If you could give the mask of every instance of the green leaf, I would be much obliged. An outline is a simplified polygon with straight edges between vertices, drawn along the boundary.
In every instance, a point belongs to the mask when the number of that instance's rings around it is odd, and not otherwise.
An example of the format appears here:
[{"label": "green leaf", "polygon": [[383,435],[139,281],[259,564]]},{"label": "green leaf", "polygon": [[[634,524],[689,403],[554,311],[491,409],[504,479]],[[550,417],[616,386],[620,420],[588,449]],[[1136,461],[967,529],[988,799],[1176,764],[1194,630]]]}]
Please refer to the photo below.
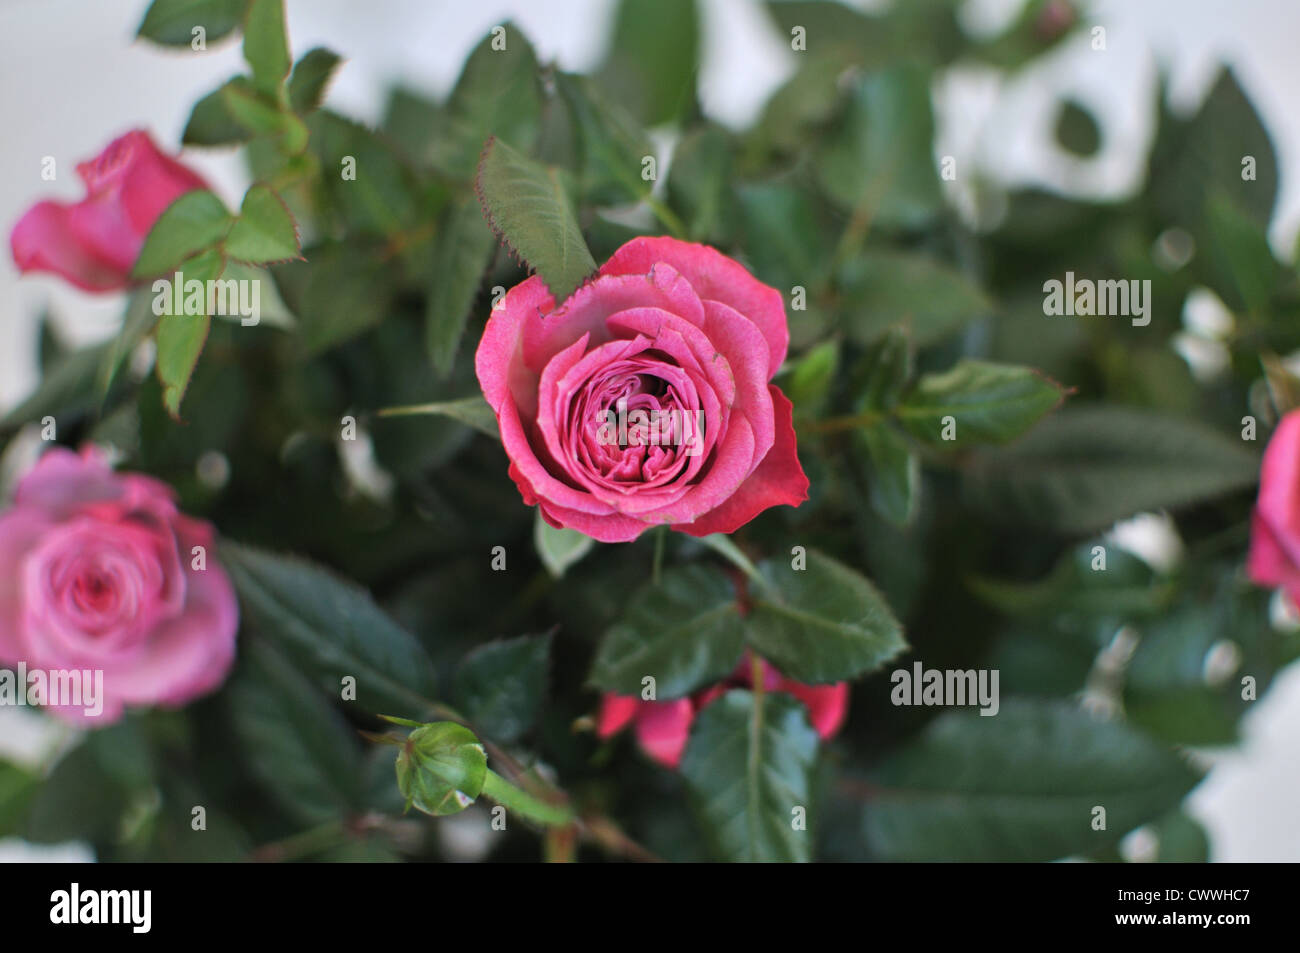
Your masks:
[{"label": "green leaf", "polygon": [[585,243],[570,201],[556,169],[546,167],[530,159],[500,140],[493,139],[485,148],[479,167],[477,186],[478,195],[495,233],[521,258],[543,278],[557,303],[565,301],[597,267]]},{"label": "green leaf", "polygon": [[592,548],[595,542],[591,537],[576,530],[556,528],[547,523],[538,508],[535,520],[534,531],[534,544],[536,551],[544,566],[553,578],[561,578],[569,567],[582,559]]},{"label": "green leaf", "polygon": [[6,762],[0,762],[0,839],[16,833],[18,825],[25,815],[33,795],[39,786],[37,778],[19,766]]},{"label": "green leaf", "polygon": [[536,723],[546,692],[551,640],[549,634],[496,641],[478,647],[465,658],[456,675],[454,693],[457,707],[484,736],[501,743],[512,743],[528,732]]},{"label": "green leaf", "polygon": [[1156,835],[1157,848],[1156,861],[1160,863],[1207,863],[1210,858],[1210,845],[1207,833],[1201,824],[1181,810],[1171,812],[1151,826],[1151,832]]},{"label": "green leaf", "polygon": [[981,453],[968,470],[964,487],[971,503],[1000,523],[1010,522],[1072,534],[1088,533],[1144,510],[1182,506],[1255,485],[1258,478],[1259,458],[1239,441],[1193,421],[1121,407],[1084,406],[1064,409],[1011,447]]},{"label": "green leaf", "polygon": [[[507,23],[483,39],[471,53],[439,119],[439,132],[433,139],[431,161],[442,172],[457,179],[468,180],[474,176],[480,154],[491,136],[503,139],[524,150],[530,149],[537,140],[541,125],[542,97],[537,60],[531,44],[514,23]],[[499,47],[504,41],[505,49],[493,49],[494,44]]]},{"label": "green leaf", "polygon": [[888,228],[922,228],[943,209],[943,200],[933,158],[934,125],[931,110],[930,71],[915,65],[902,65],[863,76],[852,85],[843,121],[827,136],[816,158],[816,168],[822,187],[832,199],[848,210],[870,210],[872,225]]},{"label": "green leaf", "polygon": [[746,250],[756,276],[786,293],[796,285],[815,290],[822,285],[833,257],[827,243],[828,230],[818,219],[813,199],[808,190],[784,183],[764,182],[737,186],[734,192],[740,222],[746,242]]},{"label": "green leaf", "polygon": [[561,72],[556,78],[557,87],[572,115],[581,151],[581,190],[590,202],[602,205],[614,205],[643,199],[650,194],[655,181],[642,178],[644,157],[656,155],[649,139],[630,117],[616,105],[607,101],[597,86],[586,77]]},{"label": "green leaf", "polygon": [[396,757],[397,784],[408,805],[433,816],[444,816],[461,812],[478,798],[487,779],[486,753],[478,738],[468,729],[453,722],[440,722],[414,728]]},{"label": "green leaf", "polygon": [[1273,291],[1280,283],[1284,270],[1275,259],[1268,241],[1265,227],[1255,222],[1222,189],[1214,189],[1206,199],[1206,215],[1211,244],[1207,251],[1215,280],[1214,284],[1230,307],[1242,305],[1254,315],[1266,315]]},{"label": "green leaf", "polygon": [[[60,758],[38,789],[31,797],[22,835],[23,839],[36,843],[49,844],[78,840],[99,844],[112,843],[119,833],[122,817],[129,805],[129,795],[112,776],[106,773],[87,739]],[[87,792],[94,792],[94,797],[87,797]]]},{"label": "green leaf", "polygon": [[[1074,548],[1062,556],[1047,576],[1028,582],[1013,582],[978,576],[968,580],[969,587],[981,600],[1007,614],[1051,617],[1066,614],[1121,618],[1165,612],[1174,593],[1174,586],[1169,580],[1161,578],[1140,558],[1116,546],[1090,541]],[[1099,563],[1093,551],[1098,545],[1104,550],[1105,563]]]},{"label": "green leaf", "polygon": [[381,322],[388,315],[393,291],[392,269],[382,260],[382,249],[360,244],[331,243],[313,248],[308,253],[308,273],[303,301],[298,310],[303,318],[301,328],[306,347],[310,353],[319,353],[350,340]]},{"label": "green leaf", "polygon": [[205,43],[212,43],[231,33],[240,25],[247,0],[153,0],[148,9],[137,31],[137,35],[162,45],[190,47],[195,37],[193,31],[195,27],[203,27]]},{"label": "green leaf", "polygon": [[[982,289],[951,267],[922,255],[908,252],[870,252],[850,261],[841,269],[841,280],[847,308],[843,326],[847,336],[860,343],[871,344],[892,326],[901,324],[909,330],[912,339],[919,347],[934,342],[989,311],[992,305]],[[925,294],[918,294],[916,289],[925,289]]]},{"label": "green leaf", "polygon": [[692,240],[719,243],[724,234],[728,211],[729,185],[733,181],[734,151],[730,134],[721,126],[707,125],[685,134],[674,150],[667,183],[669,201],[687,223],[688,235]]},{"label": "green leaf", "polygon": [[344,676],[356,678],[356,706],[367,712],[421,714],[428,708],[436,687],[431,661],[415,639],[379,609],[364,590],[324,569],[295,558],[280,556],[223,540],[220,556],[234,583],[246,622],[277,645],[328,692],[339,693]]},{"label": "green leaf", "polygon": [[40,378],[35,390],[0,418],[0,432],[8,433],[26,424],[38,421],[47,416],[54,417],[60,427],[65,426],[72,418],[90,413],[96,408],[99,391],[97,384],[98,374],[114,342],[107,342],[71,352]]},{"label": "green leaf", "polygon": [[309,116],[310,148],[321,164],[321,187],[332,209],[336,209],[349,229],[385,235],[404,230],[416,224],[422,213],[422,202],[414,182],[413,174],[390,144],[366,127],[322,108]]},{"label": "green leaf", "polygon": [[[1061,404],[1066,392],[1060,385],[1029,368],[963,358],[947,372],[923,375],[893,411],[905,428],[915,436],[935,446],[957,448],[979,443],[1006,443],[1022,435],[1043,417]],[[951,441],[943,438],[947,416],[955,420],[955,437]]]},{"label": "green leaf", "polygon": [[[1199,246],[1204,246],[1204,197],[1220,191],[1263,230],[1269,227],[1278,186],[1278,164],[1274,145],[1259,115],[1230,71],[1223,71],[1192,120],[1180,121],[1164,115],[1151,156],[1150,195],[1159,216],[1168,224],[1178,224],[1191,230]],[[1247,156],[1253,159],[1253,178],[1245,178]]]},{"label": "green leaf", "polygon": [[694,0],[621,0],[617,11],[608,56],[598,75],[601,85],[611,89],[618,99],[626,104],[641,123],[650,126],[681,119],[695,108],[695,85],[701,46],[698,11]]},{"label": "green leaf", "polygon": [[292,109],[300,115],[319,109],[335,70],[342,60],[339,55],[324,47],[316,47],[304,54],[294,66],[288,85],[289,102]]},{"label": "green leaf", "polygon": [[920,494],[920,468],[919,459],[905,439],[887,423],[854,430],[853,439],[860,449],[867,476],[871,504],[876,512],[895,525],[901,527],[908,525],[915,516]]},{"label": "green leaf", "polygon": [[[1118,841],[1127,832],[1175,807],[1200,777],[1176,754],[1118,722],[1097,721],[1069,703],[1004,699],[997,717],[957,711],[940,715],[918,738],[888,758],[872,775],[873,794],[863,812],[866,836],[880,859],[918,861],[1048,861],[1090,852]],[[1106,829],[1093,830],[1094,808],[1105,808]]]},{"label": "green leaf", "polygon": [[[254,87],[245,76],[236,76],[216,91],[229,118],[254,135],[277,137],[286,136],[293,140],[305,139],[306,132],[301,119],[281,109],[275,101]],[[296,152],[300,150],[295,148],[288,151]]]},{"label": "green leaf", "polygon": [[147,278],[168,274],[184,261],[199,252],[212,247],[224,237],[234,220],[218,197],[208,190],[198,189],[184,193],[168,206],[151,227],[132,270],[133,278]]},{"label": "green leaf", "polygon": [[829,397],[838,367],[840,348],[838,340],[830,339],[816,346],[800,359],[785,386],[785,392],[790,399],[797,419],[813,418],[819,415]]},{"label": "green leaf", "polygon": [[277,98],[289,73],[292,62],[289,51],[282,0],[249,0],[245,25],[243,51],[244,57],[252,69],[254,84],[262,93]]},{"label": "green leaf", "polygon": [[187,146],[203,146],[207,147],[237,145],[248,141],[254,132],[234,117],[228,104],[226,86],[237,81],[247,82],[240,77],[231,81],[200,99],[193,108],[182,136],[182,143]]},{"label": "green leaf", "polygon": [[855,570],[815,550],[807,549],[801,562],[800,554],[764,561],[759,568],[768,586],[751,586],[752,610],[747,620],[746,639],[750,646],[789,677],[805,683],[825,683],[848,679],[877,668],[906,649],[901,626],[881,594]]},{"label": "green leaf", "polygon": [[443,215],[435,245],[432,284],[426,307],[426,334],[431,361],[439,374],[444,377],[451,372],[456,354],[483,277],[497,245],[495,237],[484,219],[482,210],[476,198],[470,195],[450,206]]},{"label": "green leaf", "polygon": [[812,858],[814,831],[796,828],[797,808],[807,816],[813,813],[812,780],[818,745],[817,733],[809,726],[803,705],[783,692],[758,697],[746,690],[733,690],[704,708],[697,717],[680,768],[713,853],[721,860],[737,862],[807,862]]},{"label": "green leaf", "polygon": [[913,361],[908,333],[902,327],[893,327],[863,355],[854,373],[855,408],[861,412],[890,410],[894,407],[913,372]]},{"label": "green leaf", "polygon": [[418,415],[444,415],[473,428],[495,439],[500,439],[498,426],[495,414],[481,394],[457,400],[383,409],[378,412],[379,417]]},{"label": "green leaf", "polygon": [[361,767],[358,749],[344,720],[297,670],[283,657],[261,641],[253,640],[241,644],[239,665],[224,691],[235,736],[254,775],[285,811],[306,824],[319,823],[344,814],[361,803]]},{"label": "green leaf", "polygon": [[[202,283],[202,302],[197,313],[167,313],[161,317],[157,326],[155,371],[163,389],[163,403],[172,419],[179,419],[180,405],[208,336],[211,321],[206,283],[220,277],[224,268],[224,258],[218,250],[210,250],[189,260],[182,275],[182,288],[194,280]],[[175,301],[176,278],[169,280],[171,286],[166,293],[169,301]],[[182,297],[185,301],[192,300],[186,292]]]},{"label": "green leaf", "polygon": [[596,688],[626,695],[641,695],[646,676],[654,678],[656,698],[661,700],[681,697],[732,672],[744,648],[744,627],[737,608],[737,595],[730,579],[717,568],[696,564],[664,570],[659,584],[649,583],[632,595],[619,621],[608,630],[600,643],[588,681]]},{"label": "green leaf", "polygon": [[245,194],[238,217],[225,240],[224,248],[227,255],[237,260],[254,264],[264,264],[298,258],[301,247],[296,223],[284,202],[269,186],[255,184]]}]

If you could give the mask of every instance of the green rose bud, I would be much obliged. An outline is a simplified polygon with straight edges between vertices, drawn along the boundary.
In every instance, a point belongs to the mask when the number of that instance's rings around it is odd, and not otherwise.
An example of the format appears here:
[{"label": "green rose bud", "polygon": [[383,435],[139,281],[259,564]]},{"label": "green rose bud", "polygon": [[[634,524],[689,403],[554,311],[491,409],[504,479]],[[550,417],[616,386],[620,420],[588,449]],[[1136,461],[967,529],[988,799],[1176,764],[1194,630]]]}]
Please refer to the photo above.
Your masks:
[{"label": "green rose bud", "polygon": [[413,729],[400,750],[396,760],[397,783],[408,805],[433,816],[441,816],[457,813],[473,803],[482,791],[487,773],[487,759],[483,746],[470,730],[453,722],[438,722]]}]

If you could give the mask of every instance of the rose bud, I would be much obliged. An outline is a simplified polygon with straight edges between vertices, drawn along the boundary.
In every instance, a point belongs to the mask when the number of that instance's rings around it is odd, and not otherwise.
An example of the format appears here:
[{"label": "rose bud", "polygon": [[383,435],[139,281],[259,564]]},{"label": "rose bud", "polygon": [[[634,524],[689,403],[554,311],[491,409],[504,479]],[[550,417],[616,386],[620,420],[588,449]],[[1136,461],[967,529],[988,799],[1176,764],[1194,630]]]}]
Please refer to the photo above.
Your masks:
[{"label": "rose bud", "polygon": [[16,224],[11,235],[11,252],[20,271],[43,271],[57,274],[84,290],[100,292],[124,288],[146,236],[160,215],[177,198],[188,191],[207,187],[203,179],[180,162],[160,152],[147,133],[136,129],[111,142],[95,159],[76,166],[88,193],[82,201],[72,204],[46,200],[31,207]]},{"label": "rose bud", "polygon": [[1259,492],[1252,520],[1252,531],[1247,566],[1249,578],[1262,585],[1283,588],[1293,603],[1300,606],[1300,410],[1293,410],[1284,416],[1270,439],[1263,458]]}]

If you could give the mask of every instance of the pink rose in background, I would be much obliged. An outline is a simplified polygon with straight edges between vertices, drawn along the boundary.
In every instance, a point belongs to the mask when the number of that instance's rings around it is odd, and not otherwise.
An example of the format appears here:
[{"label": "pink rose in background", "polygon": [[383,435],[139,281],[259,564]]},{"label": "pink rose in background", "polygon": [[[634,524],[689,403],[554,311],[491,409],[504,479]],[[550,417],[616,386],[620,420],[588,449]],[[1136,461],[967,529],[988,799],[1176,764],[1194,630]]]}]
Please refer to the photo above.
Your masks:
[{"label": "pink rose in background", "polygon": [[1282,418],[1266,449],[1262,466],[1260,488],[1252,523],[1252,533],[1247,566],[1249,577],[1261,585],[1283,587],[1293,603],[1300,605],[1300,410],[1293,410]]},{"label": "pink rose in background", "polygon": [[[638,698],[610,693],[604,696],[597,724],[597,734],[602,739],[611,737],[632,722],[638,743],[649,757],[669,768],[677,768],[687,743],[692,723],[699,712],[732,688],[752,686],[752,666],[748,653],[729,679],[685,698],[661,702],[642,701]],[[790,693],[805,705],[811,725],[824,741],[839,732],[847,713],[849,690],[846,682],[823,685],[808,685],[787,678],[764,660],[760,660],[765,691]]]},{"label": "pink rose in background", "polygon": [[[234,591],[224,570],[213,562],[213,529],[209,524],[178,513],[171,488],[145,475],[114,473],[100,452],[89,446],[79,455],[62,447],[48,450],[18,485],[12,507],[0,516],[0,664],[45,670],[102,670],[103,711],[87,724],[106,724],[120,718],[124,706],[180,705],[217,687],[233,663],[238,612]],[[196,569],[193,548],[203,546],[206,568]],[[53,709],[72,719],[86,716],[80,708]]]},{"label": "pink rose in background", "polygon": [[88,291],[109,291],[124,287],[145,238],[157,218],[177,197],[190,190],[208,187],[202,178],[174,159],[160,152],[145,131],[135,130],[111,142],[96,159],[79,164],[76,170],[86,185],[87,197],[74,205],[45,200],[28,209],[11,233],[12,255],[20,271],[49,271]]},{"label": "pink rose in background", "polygon": [[508,292],[489,319],[476,355],[477,377],[497,417],[512,476],[527,504],[538,505],[551,526],[575,529],[606,543],[628,541],[660,523],[695,536],[732,532],[772,505],[798,505],[807,498],[808,481],[797,459],[790,401],[770,381],[786,357],[788,329],[781,293],[757,281],[743,266],[709,247],[664,237],[628,241],[601,267],[597,276],[558,306],[540,277],[534,275]]}]

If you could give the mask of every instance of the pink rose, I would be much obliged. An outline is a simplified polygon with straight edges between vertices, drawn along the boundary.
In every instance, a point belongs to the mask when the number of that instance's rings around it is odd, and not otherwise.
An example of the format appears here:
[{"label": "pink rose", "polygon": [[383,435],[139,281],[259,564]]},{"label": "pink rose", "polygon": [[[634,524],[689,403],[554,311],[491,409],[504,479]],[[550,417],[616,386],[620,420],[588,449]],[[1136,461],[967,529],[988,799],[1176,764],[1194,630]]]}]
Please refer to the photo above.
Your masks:
[{"label": "pink rose", "polygon": [[757,281],[743,266],[711,248],[664,237],[645,237],[627,242],[600,269],[598,275],[558,307],[541,278],[535,275],[509,291],[490,317],[476,355],[476,370],[484,395],[496,414],[512,477],[528,505],[537,504],[550,525],[575,529],[606,543],[628,541],[659,523],[696,536],[732,532],[772,505],[798,506],[807,496],[808,482],[798,461],[789,400],[769,382],[785,358],[789,333],[781,293]]},{"label": "pink rose", "polygon": [[[609,693],[604,696],[597,722],[597,735],[604,740],[633,722],[638,744],[649,757],[669,768],[677,768],[687,744],[692,723],[699,712],[732,688],[752,686],[751,663],[748,653],[729,679],[685,698],[662,702],[643,701],[635,697]],[[790,693],[805,705],[811,724],[823,740],[833,737],[841,728],[847,713],[849,690],[846,682],[823,685],[807,685],[787,678],[765,661],[761,661],[765,691]]]},{"label": "pink rose", "polygon": [[20,271],[49,271],[88,291],[108,291],[124,287],[149,230],[164,210],[179,196],[193,189],[206,188],[204,180],[181,163],[161,153],[145,131],[135,130],[111,142],[96,159],[76,166],[87,190],[87,197],[75,205],[43,200],[28,210],[14,228],[10,238],[13,257]]},{"label": "pink rose", "polygon": [[[179,514],[169,487],[145,475],[114,473],[97,449],[88,446],[80,455],[61,447],[48,450],[18,485],[12,507],[0,516],[0,664],[50,671],[102,670],[103,712],[95,721],[106,724],[120,717],[124,706],[180,705],[215,688],[224,680],[233,662],[239,609],[227,573],[212,561],[213,529],[208,523]],[[68,718],[82,714],[81,710],[65,708],[58,712]],[[202,547],[203,569],[196,556],[194,547]]]},{"label": "pink rose", "polygon": [[1252,523],[1252,533],[1247,568],[1250,578],[1261,585],[1283,587],[1293,602],[1300,604],[1300,410],[1293,410],[1283,417],[1269,442],[1263,459],[1260,488]]}]

